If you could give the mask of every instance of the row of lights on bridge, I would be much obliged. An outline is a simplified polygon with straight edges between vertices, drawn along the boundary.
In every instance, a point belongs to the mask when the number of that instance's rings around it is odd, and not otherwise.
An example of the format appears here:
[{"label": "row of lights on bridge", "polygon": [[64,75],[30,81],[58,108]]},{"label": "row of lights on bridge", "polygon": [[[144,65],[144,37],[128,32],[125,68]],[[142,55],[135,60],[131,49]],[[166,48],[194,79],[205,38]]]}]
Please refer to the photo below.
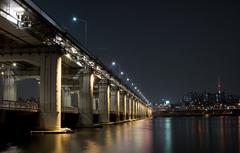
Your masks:
[{"label": "row of lights on bridge", "polygon": [[[85,20],[78,18],[75,16],[73,16],[72,19],[72,21],[76,23],[78,21],[84,22],[85,24],[85,44],[87,41],[87,20]],[[131,83],[131,88],[132,88],[146,101],[147,101],[148,104],[150,104],[150,102],[148,100],[142,93],[134,83]],[[118,73],[118,77],[121,79],[123,78],[120,77],[126,75],[127,77],[126,79],[127,83],[130,83],[130,79],[127,74],[122,71]],[[110,64],[114,67],[117,66],[119,67],[119,71],[121,69],[119,64],[114,61]],[[124,80],[125,82],[125,79]]]},{"label": "row of lights on bridge", "polygon": [[[114,61],[111,63],[111,66],[115,67],[118,66],[119,70],[118,75],[120,78],[121,80],[121,76],[124,76],[124,74],[128,77],[126,78],[125,77],[124,82],[125,80],[126,79],[127,82],[128,83],[130,83],[130,79],[127,74],[122,71],[120,71],[121,69],[119,64]],[[144,96],[140,90],[139,88],[138,90],[138,88],[132,81],[131,86],[144,100],[146,100],[150,105],[150,103],[146,97]]]}]

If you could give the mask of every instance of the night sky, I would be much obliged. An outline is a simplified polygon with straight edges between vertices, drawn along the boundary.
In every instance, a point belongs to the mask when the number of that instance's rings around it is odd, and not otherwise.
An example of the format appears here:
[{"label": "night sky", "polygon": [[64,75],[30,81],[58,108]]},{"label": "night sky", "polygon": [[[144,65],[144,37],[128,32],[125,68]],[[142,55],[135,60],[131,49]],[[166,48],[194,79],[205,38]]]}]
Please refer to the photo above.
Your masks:
[{"label": "night sky", "polygon": [[152,1],[148,0],[142,1],[133,1],[127,0],[115,1],[95,0],[97,1],[79,0],[33,0],[63,27],[69,31],[77,38],[84,43],[84,23],[75,23],[71,20],[73,16],[88,20],[88,48],[98,56],[106,65],[110,67],[111,61],[115,61],[121,65],[122,71],[126,72],[131,80],[137,85],[148,99],[152,102],[157,102],[162,98],[166,98],[176,103],[180,97],[186,93],[192,91],[201,91],[215,92],[217,89],[217,80],[219,76],[222,81],[222,90],[229,93],[240,94],[240,59],[240,47],[239,43],[240,29],[240,18],[239,16],[240,4],[229,1],[216,1],[212,2],[206,1],[196,1],[166,0]]}]

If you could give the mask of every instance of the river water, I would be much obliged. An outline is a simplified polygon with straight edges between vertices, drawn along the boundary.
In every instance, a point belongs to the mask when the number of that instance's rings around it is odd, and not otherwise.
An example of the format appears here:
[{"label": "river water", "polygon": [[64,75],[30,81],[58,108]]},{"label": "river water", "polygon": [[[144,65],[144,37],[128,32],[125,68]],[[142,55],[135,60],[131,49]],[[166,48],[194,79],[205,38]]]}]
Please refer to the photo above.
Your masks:
[{"label": "river water", "polygon": [[208,118],[198,117],[173,117],[175,118],[167,117],[153,119],[149,119],[132,122],[116,125],[107,126],[102,128],[85,129],[81,129],[73,134],[51,135],[14,135],[0,136],[0,152],[7,153],[88,153],[240,153],[240,117],[212,117]]}]

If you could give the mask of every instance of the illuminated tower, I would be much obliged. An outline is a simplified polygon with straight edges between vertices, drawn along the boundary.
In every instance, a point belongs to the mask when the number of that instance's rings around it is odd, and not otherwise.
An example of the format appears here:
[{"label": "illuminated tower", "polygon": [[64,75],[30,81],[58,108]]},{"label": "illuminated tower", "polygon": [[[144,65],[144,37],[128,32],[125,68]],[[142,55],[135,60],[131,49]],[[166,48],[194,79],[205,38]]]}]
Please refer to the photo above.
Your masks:
[{"label": "illuminated tower", "polygon": [[217,86],[218,94],[221,94],[221,80],[219,76]]}]

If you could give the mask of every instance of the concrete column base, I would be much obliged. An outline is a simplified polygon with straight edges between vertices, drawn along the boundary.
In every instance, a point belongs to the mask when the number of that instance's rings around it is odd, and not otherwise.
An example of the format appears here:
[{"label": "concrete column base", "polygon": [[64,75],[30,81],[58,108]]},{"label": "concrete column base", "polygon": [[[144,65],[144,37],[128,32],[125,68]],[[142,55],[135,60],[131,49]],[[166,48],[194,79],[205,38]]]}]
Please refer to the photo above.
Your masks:
[{"label": "concrete column base", "polygon": [[57,130],[61,129],[61,120],[56,120],[56,119],[61,117],[61,114],[59,113],[41,113],[40,118],[40,129],[45,130]]}]

